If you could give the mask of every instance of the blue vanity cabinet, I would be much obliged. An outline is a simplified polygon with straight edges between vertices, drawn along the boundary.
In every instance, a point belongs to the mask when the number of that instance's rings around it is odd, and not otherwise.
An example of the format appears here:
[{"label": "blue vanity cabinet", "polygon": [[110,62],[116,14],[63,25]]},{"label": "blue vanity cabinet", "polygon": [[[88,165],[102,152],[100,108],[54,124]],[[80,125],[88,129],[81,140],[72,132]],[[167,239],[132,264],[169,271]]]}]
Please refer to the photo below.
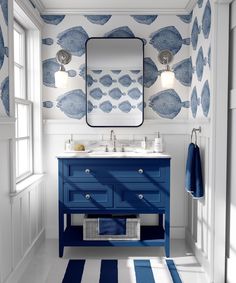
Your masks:
[{"label": "blue vanity cabinet", "polygon": [[[169,237],[170,229],[170,158],[108,158],[90,158],[82,157],[70,158],[58,157],[59,172],[59,257],[63,257],[63,251],[65,246],[164,246],[167,258],[169,256],[170,250],[170,241]],[[116,240],[110,241],[88,241],[83,240],[83,227],[71,225],[71,214],[117,214],[159,214],[159,223],[155,226],[141,226],[141,236],[139,241]]]}]

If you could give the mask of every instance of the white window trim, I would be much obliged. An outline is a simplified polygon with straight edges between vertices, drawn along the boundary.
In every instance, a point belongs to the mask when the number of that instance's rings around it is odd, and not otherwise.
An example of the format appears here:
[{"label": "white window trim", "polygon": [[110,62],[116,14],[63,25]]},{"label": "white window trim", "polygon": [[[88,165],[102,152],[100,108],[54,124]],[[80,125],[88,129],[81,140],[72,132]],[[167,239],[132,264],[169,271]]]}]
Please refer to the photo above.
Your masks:
[{"label": "white window trim", "polygon": [[[11,191],[10,195],[18,194],[23,190],[27,189],[27,180],[34,180],[34,176],[38,176],[43,173],[42,148],[42,86],[41,45],[41,34],[43,26],[43,22],[39,15],[36,15],[27,1],[17,0],[14,3],[14,16],[18,22],[23,23],[27,31],[27,50],[30,50],[27,53],[27,59],[28,69],[34,70],[27,74],[28,79],[27,84],[27,90],[29,99],[33,102],[33,112],[32,110],[33,127],[32,131],[33,135],[33,155],[34,159],[33,164],[34,170],[33,175],[20,182],[16,186],[16,182],[13,182]],[[13,147],[12,153],[14,158],[15,154],[15,148]],[[14,70],[12,70],[12,74],[14,74]]]},{"label": "white window trim", "polygon": [[[30,150],[29,157],[30,155],[29,164],[29,171],[17,177],[16,178],[16,183],[18,183],[29,177],[34,174],[33,161],[34,160],[33,153],[33,136],[32,131],[33,121],[33,117],[32,112],[33,104],[30,100],[26,100],[18,98],[15,98],[15,103],[17,104],[21,104],[28,105],[29,107],[29,121],[28,119],[29,125],[29,131],[28,136],[17,138],[14,139],[17,141],[22,140],[28,138],[29,140],[29,152]],[[16,112],[17,111],[17,107],[15,107]],[[18,166],[18,164],[15,165]]]}]

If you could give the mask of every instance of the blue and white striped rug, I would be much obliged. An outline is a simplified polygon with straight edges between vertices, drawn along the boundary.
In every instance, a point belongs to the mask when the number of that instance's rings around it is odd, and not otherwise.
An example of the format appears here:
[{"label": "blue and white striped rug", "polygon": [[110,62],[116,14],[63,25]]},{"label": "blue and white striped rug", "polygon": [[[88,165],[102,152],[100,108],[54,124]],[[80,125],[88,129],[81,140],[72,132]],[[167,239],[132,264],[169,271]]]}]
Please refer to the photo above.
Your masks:
[{"label": "blue and white striped rug", "polygon": [[154,259],[133,259],[101,259],[103,260],[95,259],[89,259],[85,260],[81,259],[70,259],[72,260],[59,259],[50,273],[48,278],[47,283],[182,283],[174,262],[173,260],[169,259],[156,258]]}]

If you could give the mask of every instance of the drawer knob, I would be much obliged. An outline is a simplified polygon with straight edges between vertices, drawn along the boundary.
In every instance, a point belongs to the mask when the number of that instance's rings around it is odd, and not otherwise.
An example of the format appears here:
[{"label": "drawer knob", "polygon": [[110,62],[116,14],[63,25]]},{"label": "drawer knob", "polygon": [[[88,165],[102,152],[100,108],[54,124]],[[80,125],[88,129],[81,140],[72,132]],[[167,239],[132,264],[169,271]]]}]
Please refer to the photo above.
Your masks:
[{"label": "drawer knob", "polygon": [[91,172],[90,169],[85,169],[85,173],[88,174]]},{"label": "drawer knob", "polygon": [[90,194],[86,194],[85,197],[87,200],[90,199],[91,195],[90,197]]},{"label": "drawer knob", "polygon": [[140,169],[138,170],[139,174],[143,174],[144,170],[143,172],[143,169]]},{"label": "drawer knob", "polygon": [[141,194],[139,194],[138,197],[140,200],[144,198],[145,197]]}]

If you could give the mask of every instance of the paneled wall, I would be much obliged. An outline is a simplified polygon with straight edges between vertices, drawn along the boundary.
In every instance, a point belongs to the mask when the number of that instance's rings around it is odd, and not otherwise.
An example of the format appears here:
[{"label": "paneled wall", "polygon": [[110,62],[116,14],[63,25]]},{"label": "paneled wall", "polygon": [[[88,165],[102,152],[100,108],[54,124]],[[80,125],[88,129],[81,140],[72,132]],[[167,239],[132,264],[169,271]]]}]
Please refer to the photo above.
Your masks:
[{"label": "paneled wall", "polygon": [[228,189],[227,193],[228,197],[227,204],[227,282],[232,283],[235,281],[236,273],[235,269],[236,263],[236,228],[235,224],[236,212],[236,177],[235,173],[236,163],[236,152],[235,148],[236,140],[236,19],[236,0],[231,5],[231,15],[230,38],[230,67],[229,94],[230,98],[229,109],[229,131],[228,164]]},{"label": "paneled wall", "polygon": [[6,137],[0,136],[0,154],[1,158],[0,167],[0,223],[1,227],[0,232],[0,283],[9,282],[14,282],[13,279],[14,273],[26,257],[32,247],[41,236],[43,237],[44,227],[44,186],[42,179],[27,188],[27,189],[18,194],[10,195],[12,179],[11,156],[11,143],[14,133],[14,123],[8,123],[8,132],[11,128],[11,136],[6,131],[0,121],[0,131],[5,132]]}]

